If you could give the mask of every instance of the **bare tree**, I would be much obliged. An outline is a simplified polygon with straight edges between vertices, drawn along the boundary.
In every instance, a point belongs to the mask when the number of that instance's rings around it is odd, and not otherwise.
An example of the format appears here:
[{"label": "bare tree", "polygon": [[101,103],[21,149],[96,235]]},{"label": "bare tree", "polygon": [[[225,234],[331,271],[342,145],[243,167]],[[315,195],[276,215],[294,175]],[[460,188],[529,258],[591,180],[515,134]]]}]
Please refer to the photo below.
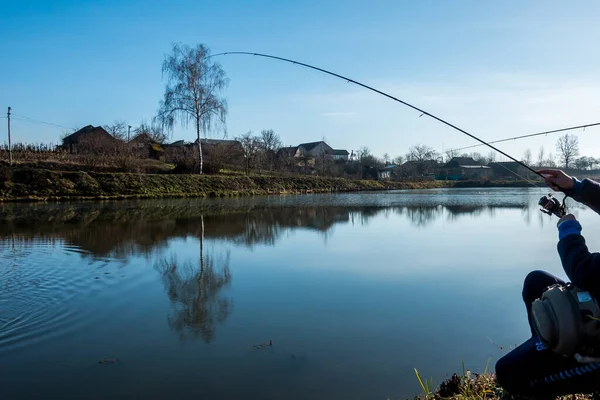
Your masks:
[{"label": "bare tree", "polygon": [[190,122],[196,127],[199,164],[199,171],[202,175],[203,160],[201,144],[201,133],[210,131],[212,127],[216,124],[224,128],[227,114],[227,103],[224,97],[220,97],[219,93],[227,87],[229,80],[220,65],[208,58],[210,51],[205,45],[199,44],[194,48],[180,44],[173,44],[172,53],[165,58],[162,67],[163,76],[167,74],[167,83],[163,100],[161,100],[157,119],[165,128],[172,129],[177,120],[186,127]]},{"label": "bare tree", "polygon": [[432,147],[425,145],[415,145],[410,147],[406,157],[407,160],[420,162],[428,160],[435,160],[438,155],[436,151]]},{"label": "bare tree", "polygon": [[388,153],[384,153],[383,158],[383,160],[385,164],[389,164],[390,160],[390,157]]},{"label": "bare tree", "polygon": [[151,139],[161,144],[165,143],[169,136],[167,132],[163,128],[162,126],[154,122],[153,123],[149,123],[142,121],[138,127],[134,131],[137,135],[144,134],[148,135]]},{"label": "bare tree", "polygon": [[577,136],[569,134],[565,134],[565,135],[558,138],[556,146],[557,150],[560,154],[560,160],[564,165],[565,168],[569,168],[569,164],[579,155],[578,140]]},{"label": "bare tree", "polygon": [[446,157],[446,161],[450,161],[453,158],[458,156],[459,155],[458,151],[453,149],[450,149],[445,152]]},{"label": "bare tree", "polygon": [[395,158],[394,157],[393,163],[397,165],[399,165],[403,164],[404,161],[404,157],[400,155]]},{"label": "bare tree", "polygon": [[277,153],[282,146],[281,138],[271,129],[266,130],[262,130],[260,137],[260,143],[261,147],[264,152],[264,157],[270,171],[274,170],[273,169]]},{"label": "bare tree", "polygon": [[122,140],[126,140],[128,127],[126,122],[122,120],[118,120],[120,121],[116,121],[111,125],[107,125],[103,126],[104,129],[116,139]]},{"label": "bare tree", "polygon": [[538,154],[538,158],[537,165],[538,167],[542,167],[544,163],[545,150],[543,146],[541,146],[539,151]]},{"label": "bare tree", "polygon": [[532,153],[530,149],[528,148],[527,148],[524,153],[522,161],[527,165],[530,165],[531,163],[532,157]]},{"label": "bare tree", "polygon": [[242,135],[237,139],[241,144],[243,150],[244,156],[244,167],[246,174],[250,174],[249,173],[253,166],[255,166],[256,162],[257,155],[261,145],[260,139],[257,137],[252,135],[252,131],[248,131],[248,132]]},{"label": "bare tree", "polygon": [[494,163],[496,161],[496,157],[497,155],[495,151],[490,151],[487,157],[487,164]]},{"label": "bare tree", "polygon": [[365,146],[363,146],[359,148],[357,152],[358,159],[359,161],[365,158],[371,156],[371,153],[369,148]]},{"label": "bare tree", "polygon": [[486,163],[487,159],[487,158],[480,153],[478,152],[472,152],[470,156],[472,159],[478,163],[482,163],[482,164]]},{"label": "bare tree", "polygon": [[553,168],[557,166],[554,155],[550,152],[548,155],[548,157],[544,162],[545,165],[544,166]]}]

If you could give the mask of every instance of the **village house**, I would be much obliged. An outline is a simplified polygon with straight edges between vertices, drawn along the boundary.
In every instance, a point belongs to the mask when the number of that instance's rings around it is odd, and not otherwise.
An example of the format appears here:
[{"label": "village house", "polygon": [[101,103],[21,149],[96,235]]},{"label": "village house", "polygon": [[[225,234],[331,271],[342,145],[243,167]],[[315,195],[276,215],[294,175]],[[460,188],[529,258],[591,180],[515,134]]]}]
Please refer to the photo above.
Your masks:
[{"label": "village house", "polygon": [[100,126],[95,127],[90,124],[63,138],[61,147],[71,153],[98,152],[114,149],[114,147],[122,141],[116,139]]},{"label": "village house", "polygon": [[473,179],[492,179],[493,173],[492,168],[477,162],[472,157],[453,157],[452,159],[440,167],[437,172],[435,177],[439,180],[450,180]]},{"label": "village house", "polygon": [[439,169],[439,163],[435,160],[426,160],[422,161],[407,161],[402,164],[395,167],[394,170],[394,175],[398,178],[418,178],[429,177],[436,172],[435,171]]},{"label": "village house", "polygon": [[165,151],[162,147],[160,143],[152,138],[146,133],[142,133],[137,135],[132,139],[128,143],[131,149],[137,154],[141,156],[164,161],[165,159]]},{"label": "village house", "polygon": [[341,149],[334,149],[322,140],[317,142],[310,142],[297,145],[299,146],[283,147],[279,150],[277,155],[280,157],[291,157],[314,162],[318,158],[324,157],[328,160],[346,162],[348,159],[349,154],[347,150]]},{"label": "village house", "polygon": [[389,164],[382,168],[377,169],[377,179],[380,180],[390,180],[394,174],[394,169],[398,167],[398,165],[394,164]]}]

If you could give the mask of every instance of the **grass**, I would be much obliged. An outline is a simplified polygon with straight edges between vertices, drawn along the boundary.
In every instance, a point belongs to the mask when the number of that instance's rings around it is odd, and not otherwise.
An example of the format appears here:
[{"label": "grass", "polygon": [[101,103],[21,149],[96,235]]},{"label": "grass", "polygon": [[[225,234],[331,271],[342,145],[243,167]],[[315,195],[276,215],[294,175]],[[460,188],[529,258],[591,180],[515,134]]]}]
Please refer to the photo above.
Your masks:
[{"label": "grass", "polygon": [[[532,397],[521,396],[508,393],[499,386],[496,379],[495,374],[489,372],[489,358],[484,370],[482,373],[473,373],[465,368],[464,361],[462,364],[462,375],[455,373],[449,378],[443,381],[435,388],[432,379],[428,380],[422,378],[416,367],[414,370],[422,392],[415,400],[439,400],[443,399],[454,400],[532,400]],[[574,395],[557,396],[556,399],[563,400],[590,400],[594,397],[590,394],[572,394]]]},{"label": "grass", "polygon": [[227,174],[209,175],[160,173],[156,174],[69,170],[65,171],[28,166],[0,167],[0,202],[13,201],[46,201],[102,199],[152,198],[175,197],[223,197],[320,193],[390,190],[424,189],[454,187],[491,187],[522,186],[517,181],[487,183],[468,181],[433,181],[429,180],[408,182],[398,181],[353,180],[349,179],[308,176],[293,176],[287,177],[255,174],[249,175],[236,174],[229,170]]},{"label": "grass", "polygon": [[308,176],[286,177],[259,175],[244,176],[240,175],[153,174],[111,173],[76,171],[60,171],[35,168],[0,168],[0,201],[99,199],[150,198],[171,197],[214,197],[322,193],[374,190],[405,189],[417,189],[447,187],[449,183],[437,181],[409,182],[386,182],[367,180],[349,180],[341,178],[327,178]]}]

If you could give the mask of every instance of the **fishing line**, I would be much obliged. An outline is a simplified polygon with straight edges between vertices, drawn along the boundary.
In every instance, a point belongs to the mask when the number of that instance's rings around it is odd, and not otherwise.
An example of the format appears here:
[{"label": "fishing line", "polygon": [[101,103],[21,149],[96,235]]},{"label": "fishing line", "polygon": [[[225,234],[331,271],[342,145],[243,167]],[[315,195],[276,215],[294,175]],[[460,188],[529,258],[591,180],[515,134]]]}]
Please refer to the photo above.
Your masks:
[{"label": "fishing line", "polygon": [[[583,128],[584,132],[586,127],[599,126],[600,122],[594,123],[589,124],[570,127],[530,134],[512,137],[493,141],[487,143],[498,143],[508,141],[515,140],[532,137],[554,133],[567,131],[579,129]],[[481,144],[478,144],[460,148],[448,150],[451,151],[459,151],[467,149],[481,146]]]},{"label": "fishing line", "polygon": [[399,99],[389,94],[357,81],[339,74],[312,65],[289,59],[281,57],[266,54],[249,52],[224,52],[208,56],[207,58],[225,55],[250,55],[273,59],[279,60],[299,65],[328,74],[355,84],[375,92],[389,98],[415,110],[421,113],[420,117],[426,115],[472,138],[489,147],[524,167],[544,179],[546,178],[540,173],[536,171],[524,163],[516,159],[486,142],[447,121],[409,103]]}]

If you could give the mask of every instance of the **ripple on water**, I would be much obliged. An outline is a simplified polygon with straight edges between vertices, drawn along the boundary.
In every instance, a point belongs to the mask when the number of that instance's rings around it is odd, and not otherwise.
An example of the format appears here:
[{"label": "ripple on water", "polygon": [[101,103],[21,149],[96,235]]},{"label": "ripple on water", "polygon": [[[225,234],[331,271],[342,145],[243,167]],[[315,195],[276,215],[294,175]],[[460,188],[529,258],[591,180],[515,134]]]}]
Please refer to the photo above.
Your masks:
[{"label": "ripple on water", "polygon": [[[64,335],[87,326],[95,319],[82,307],[78,306],[78,299],[88,298],[117,282],[123,274],[115,271],[114,264],[105,259],[98,260],[82,259],[86,253],[77,248],[65,247],[58,243],[54,244],[30,242],[25,246],[13,246],[11,241],[0,240],[0,354]],[[65,258],[64,252],[70,252],[77,256]],[[103,305],[103,311],[108,314],[111,306]]]}]

